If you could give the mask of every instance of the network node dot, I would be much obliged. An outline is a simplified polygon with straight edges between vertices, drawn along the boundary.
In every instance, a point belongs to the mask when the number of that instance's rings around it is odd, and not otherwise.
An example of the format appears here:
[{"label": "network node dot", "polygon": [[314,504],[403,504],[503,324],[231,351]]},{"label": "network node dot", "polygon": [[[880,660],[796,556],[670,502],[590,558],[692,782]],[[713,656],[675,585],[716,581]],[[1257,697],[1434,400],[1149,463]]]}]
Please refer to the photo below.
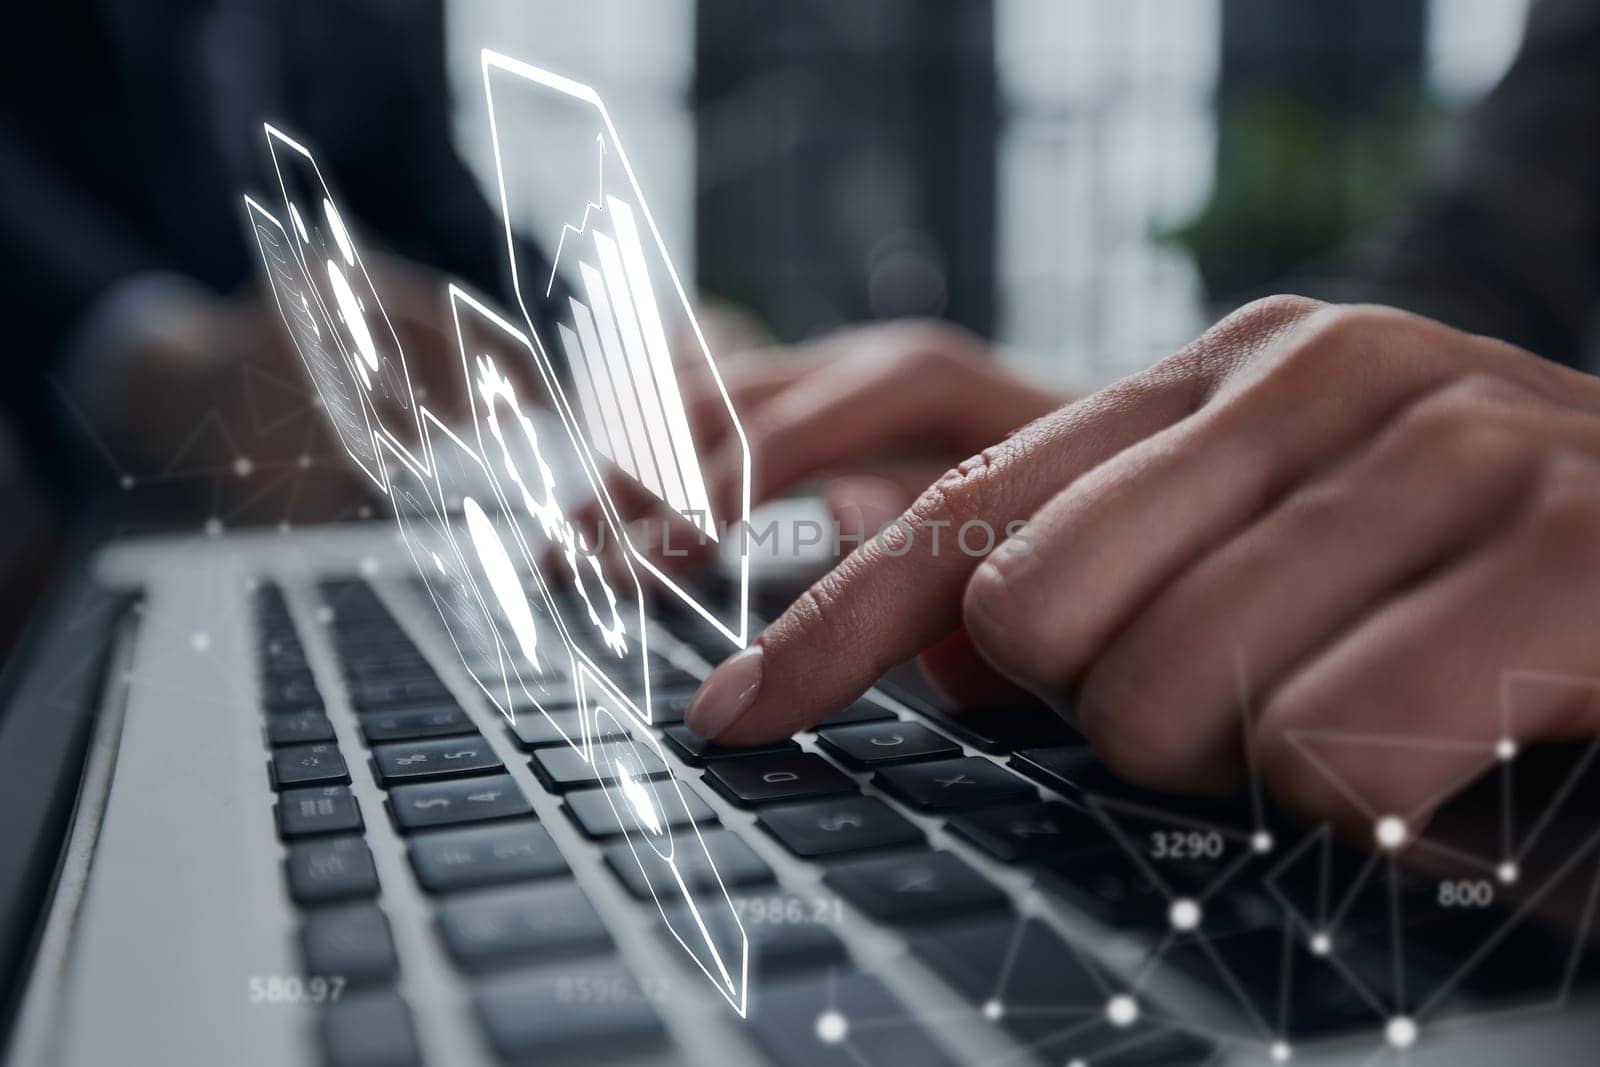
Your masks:
[{"label": "network node dot", "polygon": [[205,632],[201,631],[193,634],[191,638],[191,644],[194,650],[198,652],[206,651],[210,646],[210,636]]},{"label": "network node dot", "polygon": [[1377,821],[1375,829],[1376,840],[1381,847],[1388,850],[1393,850],[1398,848],[1406,842],[1408,832],[1404,821],[1396,816],[1384,816]]},{"label": "network node dot", "polygon": [[848,1022],[843,1014],[835,1010],[828,1010],[819,1015],[815,1024],[815,1032],[819,1040],[826,1044],[837,1044],[843,1041],[848,1033]]},{"label": "network node dot", "polygon": [[130,475],[122,475],[119,481],[121,488],[126,491],[134,488],[136,484],[135,478]]},{"label": "network node dot", "polygon": [[312,465],[312,457],[309,455],[303,454],[298,457],[298,465],[300,469],[309,469]]},{"label": "network node dot", "polygon": [[1291,1047],[1287,1042],[1282,1041],[1278,1041],[1271,1044],[1270,1053],[1272,1060],[1276,1063],[1285,1063],[1291,1060],[1293,1055]]},{"label": "network node dot", "polygon": [[1327,956],[1331,951],[1331,937],[1326,933],[1320,932],[1315,934],[1310,938],[1309,947],[1311,952],[1317,956]]},{"label": "network node dot", "polygon": [[1169,910],[1169,920],[1173,928],[1180,931],[1192,931],[1199,926],[1202,918],[1202,912],[1198,903],[1192,899],[1182,898],[1173,902]]},{"label": "network node dot", "polygon": [[1112,997],[1108,1003],[1106,1011],[1107,1018],[1115,1027],[1128,1027],[1138,1020],[1140,1012],[1138,1002],[1129,994],[1119,994]]},{"label": "network node dot", "polygon": [[998,1021],[1004,1016],[1004,1008],[1001,1002],[997,999],[990,999],[983,1004],[982,1008],[982,1012],[985,1018],[992,1022]]},{"label": "network node dot", "polygon": [[1408,1017],[1402,1016],[1397,1016],[1389,1020],[1385,1028],[1385,1037],[1389,1045],[1397,1049],[1406,1049],[1414,1045],[1418,1035],[1417,1027],[1414,1021]]},{"label": "network node dot", "polygon": [[1497,743],[1495,751],[1498,758],[1503,761],[1510,761],[1517,755],[1518,747],[1514,739],[1508,737],[1502,739]]},{"label": "network node dot", "polygon": [[1081,1058],[1075,1058],[1067,1062],[1067,1067],[1087,1067],[1086,1061]]},{"label": "network node dot", "polygon": [[1257,831],[1251,839],[1251,845],[1254,851],[1261,854],[1269,853],[1273,848],[1275,843],[1271,834],[1265,831]]},{"label": "network node dot", "polygon": [[254,470],[254,465],[252,460],[247,456],[239,456],[234,461],[233,466],[233,470],[236,476],[242,478],[250,476]]},{"label": "network node dot", "polygon": [[1516,883],[1520,874],[1518,866],[1511,862],[1506,862],[1499,865],[1497,869],[1497,877],[1502,884],[1509,885]]}]

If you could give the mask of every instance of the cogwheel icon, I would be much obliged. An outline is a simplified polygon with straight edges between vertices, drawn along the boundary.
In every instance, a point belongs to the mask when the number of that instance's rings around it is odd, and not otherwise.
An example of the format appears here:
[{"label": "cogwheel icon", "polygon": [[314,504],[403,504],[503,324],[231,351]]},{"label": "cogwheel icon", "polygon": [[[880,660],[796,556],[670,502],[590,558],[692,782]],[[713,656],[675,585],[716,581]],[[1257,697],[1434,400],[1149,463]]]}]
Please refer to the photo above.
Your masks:
[{"label": "cogwheel icon", "polygon": [[578,591],[583,600],[591,623],[599,633],[605,645],[614,655],[621,657],[627,654],[626,630],[618,608],[616,595],[604,578],[598,555],[594,553],[582,553],[607,603],[611,619],[609,625],[603,623],[590,595],[587,582],[581,577],[578,558],[580,553],[576,534],[569,524],[564,533],[564,545],[566,560],[573,574]]},{"label": "cogwheel icon", "polygon": [[[598,558],[593,553],[585,553],[590,569],[606,600],[611,618],[610,625],[603,623],[593,601],[581,567],[577,537],[564,515],[556,498],[554,475],[540,450],[536,428],[529,417],[520,410],[514,386],[487,356],[478,356],[478,390],[488,410],[487,419],[491,433],[500,446],[502,467],[518,488],[525,508],[538,522],[546,538],[561,547],[575,586],[586,607],[588,616],[607,648],[621,658],[627,651],[626,633],[614,592],[604,580]],[[531,452],[540,475],[542,499],[535,499],[511,454],[500,420],[501,405],[514,414]]]},{"label": "cogwheel icon", "polygon": [[[486,405],[488,425],[501,450],[502,466],[518,488],[525,508],[539,523],[546,538],[558,543],[566,523],[564,515],[557,500],[554,475],[541,450],[536,429],[529,417],[520,410],[514,386],[487,356],[480,356],[478,390]],[[535,499],[511,454],[500,420],[501,404],[515,415],[539,473],[543,499]]]}]

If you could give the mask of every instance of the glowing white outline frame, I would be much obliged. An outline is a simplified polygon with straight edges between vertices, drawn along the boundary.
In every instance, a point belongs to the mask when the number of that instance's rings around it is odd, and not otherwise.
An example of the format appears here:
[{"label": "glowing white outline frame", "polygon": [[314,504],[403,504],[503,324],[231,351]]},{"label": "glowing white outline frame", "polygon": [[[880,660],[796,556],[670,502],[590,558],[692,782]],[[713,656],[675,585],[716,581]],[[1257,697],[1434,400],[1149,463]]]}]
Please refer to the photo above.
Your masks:
[{"label": "glowing white outline frame", "polygon": [[[585,440],[579,434],[567,400],[543,352],[520,329],[500,316],[460,284],[453,282],[448,287],[449,303],[468,394],[473,427],[479,437],[479,452],[487,450],[483,437],[481,401],[476,394],[474,367],[462,328],[461,307],[466,304],[479,319],[525,350],[555,404],[557,416],[572,445],[583,474],[601,508],[602,517],[619,542],[623,537],[615,508],[606,491]],[[653,719],[647,628],[642,587],[626,556],[624,560],[634,592],[633,612],[638,648],[636,654],[641,670],[643,710],[625,694],[621,700],[637,721],[649,726]],[[519,516],[519,506],[513,506],[492,463],[484,462],[501,507],[510,515],[525,561],[538,573],[537,561]],[[573,657],[590,666],[598,675],[607,676],[607,669],[592,659],[586,650],[571,638],[567,621],[557,611],[552,613]]]},{"label": "glowing white outline frame", "polygon": [[[520,694],[576,749],[582,750],[582,739],[572,740],[551,715],[551,710],[521,683],[522,672],[512,673],[515,659],[471,568],[451,522],[437,463],[433,463],[433,474],[426,474],[413,464],[398,444],[385,437],[379,449],[386,447],[406,468],[423,482],[429,504],[474,598],[487,619],[501,660],[505,689],[499,698],[467,663],[450,624],[429,584],[429,595],[465,670],[506,721],[515,726],[516,695]],[[475,450],[428,409],[423,407],[424,430],[423,445],[431,461],[436,460],[434,431],[448,440],[476,465],[487,471],[489,467]],[[555,626],[561,650],[565,655],[566,675],[574,687],[577,683],[577,666],[569,639],[561,629],[557,612],[542,573],[536,568],[531,571],[540,597]],[[425,572],[427,566],[411,542],[410,535],[394,506],[404,542],[419,572]],[[515,520],[508,515],[506,520],[516,532]],[[420,575],[425,585],[430,581],[424,574]]]},{"label": "glowing white outline frame", "polygon": [[628,554],[675,595],[732,642],[736,649],[749,643],[749,549],[747,532],[751,506],[751,458],[748,440],[712,356],[690,302],[666,248],[605,104],[597,92],[589,86],[485,48],[480,55],[498,195],[515,298],[542,356],[544,351],[525,301],[518,272],[515,237],[510,212],[490,72],[498,69],[594,107],[598,112],[651,235],[655,249],[665,267],[734,428],[742,452],[742,472],[737,630],[731,629],[635,547],[623,532]]},{"label": "glowing white outline frame", "polygon": [[[324,413],[331,411],[323,387],[293,328],[274,279],[272,265],[266,261],[267,251],[260,246],[260,238],[255,239],[262,258],[268,286],[271,290],[287,333],[308,374]],[[335,437],[354,464],[387,495],[388,485],[383,470],[378,440],[370,412],[361,399],[358,390],[355,405],[366,425],[367,436],[372,445],[376,471],[370,470],[350,449],[337,425],[332,426]],[[284,236],[294,262],[304,275],[305,269],[303,259],[293,250],[295,242],[281,222],[250,195],[246,194],[242,197],[249,215],[263,217]],[[307,279],[305,283],[326,323],[325,311],[314,288]],[[335,339],[332,350],[348,364],[348,355]],[[355,378],[347,364],[345,372]],[[327,422],[332,423],[332,416],[327,416]]]},{"label": "glowing white outline frame", "polygon": [[[727,966],[708,930],[694,895],[688,892],[675,860],[661,860],[674,875],[686,906],[704,944],[709,948],[713,959],[727,980],[713,973],[675,927],[643,864],[630,825],[635,816],[618,808],[613,785],[606,785],[598,767],[595,776],[619,824],[665,927],[741,1018],[747,1018],[749,983],[749,938],[725,884],[706,846],[698,823],[691,820],[686,826],[665,826],[668,834],[685,829],[693,831],[693,839],[716,880],[716,888],[737,931],[740,956],[736,970]],[[621,693],[587,663],[580,663],[578,679],[579,699],[585,737],[589,740],[588,762],[594,767],[594,719],[600,710],[616,719],[614,712],[595,708],[590,686],[604,697],[626,708],[627,702]],[[688,810],[678,778],[662,755],[661,744],[651,731],[628,730],[627,743],[652,751],[667,769],[666,779],[644,783],[652,788],[669,783],[679,801]],[[643,847],[659,858],[661,854],[646,843]],[[674,841],[674,858],[680,842]]]},{"label": "glowing white outline frame", "polygon": [[[367,271],[354,235],[351,235],[351,249],[355,263],[373,296],[376,307],[393,342],[420,446],[423,439],[422,410],[416,399],[403,346],[384,307],[379,291]],[[264,122],[263,127],[267,136],[269,150],[285,207],[292,206],[281,164],[274,146],[276,142],[304,157],[315,175],[328,202],[339,208],[314,156],[309,149],[270,122]],[[357,392],[364,407],[369,409],[369,423],[375,436],[382,435],[389,438],[414,466],[424,466],[424,474],[432,474],[426,459],[411,455],[411,450],[385,426],[370,395],[371,390],[357,381]],[[353,356],[346,351],[333,320],[314,285],[310,285],[311,270],[300,251],[298,241],[290,241],[331,334],[348,362]]]}]

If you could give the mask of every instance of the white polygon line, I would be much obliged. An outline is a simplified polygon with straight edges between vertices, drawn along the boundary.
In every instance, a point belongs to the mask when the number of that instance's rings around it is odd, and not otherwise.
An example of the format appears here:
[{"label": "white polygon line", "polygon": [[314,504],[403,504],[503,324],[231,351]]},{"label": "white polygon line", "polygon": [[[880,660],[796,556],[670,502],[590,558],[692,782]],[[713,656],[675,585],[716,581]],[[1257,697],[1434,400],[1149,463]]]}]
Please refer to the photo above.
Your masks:
[{"label": "white polygon line", "polygon": [[579,341],[595,387],[607,436],[614,448],[613,458],[624,471],[643,483],[642,466],[637,462],[624,422],[617,385],[601,344],[588,307],[572,297],[570,302]]},{"label": "white polygon line", "polygon": [[642,484],[658,497],[666,498],[663,481],[652,448],[651,439],[638,393],[634,386],[603,279],[593,267],[580,260],[578,267],[589,302],[602,353],[615,389],[620,413]]},{"label": "white polygon line", "polygon": [[[382,319],[397,362],[404,395],[393,398],[406,411],[411,413],[420,451],[422,434],[421,415],[417,407],[402,345],[362,260],[356,255],[355,264],[373,297],[377,312]],[[270,123],[263,123],[274,167],[285,204],[293,208],[287,182],[275,146],[281,144],[302,158],[316,180],[319,194],[331,204],[331,191],[314,156],[308,148]],[[364,396],[364,407],[370,408],[369,417],[377,435],[387,436],[408,456],[411,450],[382,424],[370,397]],[[312,292],[330,327],[333,321],[320,295],[313,285]],[[360,360],[360,356],[345,352],[337,330],[333,330],[335,342],[348,360]],[[410,456],[413,465],[422,466],[427,474],[425,457]],[[309,273],[311,267],[296,249],[296,254],[304,270]]]},{"label": "white polygon line", "polygon": [[563,324],[558,324],[558,331],[577,387],[579,403],[591,442],[600,453],[620,465],[604,422],[590,367],[580,341],[574,331]]},{"label": "white polygon line", "polygon": [[[692,821],[685,826],[667,828],[668,835],[684,831],[683,847],[697,849],[716,881],[716,893],[690,893],[678,866],[679,848],[674,837],[670,859],[650,844],[643,848],[667,866],[699,933],[710,952],[717,974],[686,941],[673,922],[639,853],[628,815],[619,809],[612,789],[605,787],[605,795],[612,808],[662,920],[682,948],[742,1018],[747,1013],[749,950],[748,936],[700,832]],[[605,713],[618,727],[627,730],[628,741],[635,746],[642,744],[666,765],[656,738],[645,731],[636,736],[605,704],[615,702],[620,695],[587,665],[580,666],[579,693],[584,716],[586,738],[591,738],[599,726],[589,720]],[[737,935],[739,956],[738,978],[736,982],[701,913],[700,897],[707,897],[725,913]],[[669,766],[666,782],[673,789],[679,802],[683,803],[682,788]]]},{"label": "white polygon line", "polygon": [[[423,408],[424,441],[430,460],[437,461],[433,443],[436,436],[458,450],[468,463],[487,477],[487,470],[483,460],[471,447],[428,410]],[[570,645],[546,584],[541,578],[538,568],[530,563],[529,568],[536,588],[561,642],[565,662],[551,665],[564,669],[566,677],[574,677],[576,669]],[[445,533],[470,583],[473,594],[488,619],[503,656],[509,657],[502,638],[488,613],[487,602],[477,585],[450,523],[447,519],[443,524]],[[533,707],[546,717],[562,736],[567,736],[543,702],[521,682],[522,672],[516,672],[516,687],[532,703]],[[440,515],[448,515],[440,464],[433,462],[435,503]],[[512,698],[510,662],[506,662],[504,679],[507,693],[507,702],[501,710],[504,717],[515,726],[515,702]]]},{"label": "white polygon line", "polygon": [[[626,536],[620,526],[615,506],[576,428],[577,419],[560,388],[543,349],[520,330],[458,284],[451,284],[448,290],[463,370],[470,384],[473,380],[471,359],[462,322],[462,306],[521,348],[535,367],[590,491],[601,506],[601,513],[619,543],[626,544]],[[648,632],[644,616],[642,589],[632,566],[633,553],[630,547],[624,558],[632,599],[632,617],[638,638],[637,656],[638,676],[628,687],[617,687],[640,697],[643,705],[631,697],[624,697],[620,704],[642,723],[651,722],[652,690],[649,674]],[[565,620],[551,608],[557,623],[568,643],[569,653],[599,673],[605,669],[595,665],[589,652],[570,638]],[[532,570],[538,575],[532,548],[517,525],[515,533]],[[469,383],[468,393],[475,426],[479,421],[480,400]],[[512,510],[496,475],[493,479],[503,509]]]},{"label": "white polygon line", "polygon": [[666,416],[674,452],[687,495],[689,509],[701,515],[700,527],[713,540],[717,540],[716,527],[686,411],[678,385],[670,346],[666,336],[634,217],[629,204],[613,196],[608,198],[608,206],[645,342],[652,371]]},{"label": "white polygon line", "polygon": [[[286,304],[281,287],[294,290],[294,281],[280,259],[269,251],[263,239],[267,229],[281,236],[282,247],[293,247],[286,232],[278,220],[252,198],[245,196],[246,208],[258,218],[254,229],[272,292],[287,330],[341,445],[357,467],[385,492],[387,488],[375,448],[370,418],[364,406],[344,389],[348,371],[341,351],[337,363],[322,344],[323,332],[309,308],[290,299]],[[352,420],[352,410],[360,415],[362,426],[346,425],[344,420]],[[352,442],[357,442],[367,450],[365,460]],[[307,294],[301,293],[302,301],[308,299]],[[314,289],[308,298],[316,299]],[[303,327],[296,331],[295,323]]]},{"label": "white polygon line", "polygon": [[668,435],[661,399],[651,373],[651,368],[616,245],[607,235],[595,229],[592,234],[602,277],[609,295],[610,305],[618,328],[629,373],[644,415],[646,436],[655,453],[664,492],[661,498],[681,513],[688,508],[677,459],[673,455],[673,441]]},{"label": "white polygon line", "polygon": [[[664,242],[603,101],[591,87],[486,48],[479,54],[505,244],[516,301],[531,332],[533,320],[523,293],[516,251],[516,234],[510,209],[505,163],[494,100],[494,71],[500,71],[583,102],[597,111],[629,183],[637,196],[638,207],[657,249],[664,249]],[[629,555],[678,598],[737,648],[749,643],[750,557],[747,544],[742,543],[738,556],[739,577],[737,602],[728,606],[733,625],[710,609],[628,541]],[[727,412],[740,447],[741,473],[738,521],[747,525],[751,509],[751,459],[748,440],[721,375],[711,355],[689,299],[670,257],[663,252],[662,263],[713,381]],[[539,345],[538,335],[533,333],[534,345]]]}]

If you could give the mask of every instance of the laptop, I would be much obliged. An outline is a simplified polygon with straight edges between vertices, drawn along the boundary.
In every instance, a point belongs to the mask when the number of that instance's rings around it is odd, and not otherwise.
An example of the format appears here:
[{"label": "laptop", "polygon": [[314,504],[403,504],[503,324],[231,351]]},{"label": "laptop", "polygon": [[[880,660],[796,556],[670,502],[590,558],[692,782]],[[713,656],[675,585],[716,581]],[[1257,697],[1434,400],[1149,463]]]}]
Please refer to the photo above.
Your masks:
[{"label": "laptop", "polygon": [[[581,733],[576,705],[506,721],[470,673],[391,522],[120,541],[108,545],[53,599],[10,677],[1,735],[9,804],[6,931],[11,997],[8,1064],[490,1064],[494,1063],[1115,1064],[1592,1062],[1593,1007],[1582,928],[1554,925],[1481,878],[1436,879],[1379,861],[1242,801],[1162,797],[1117,784],[1061,720],[1040,708],[990,708],[955,717],[914,680],[890,678],[860,702],[791,742],[752,752],[707,748],[681,728],[682,706],[718,648],[713,628],[663,599],[650,615],[655,722],[608,718],[588,763],[563,733]],[[656,800],[660,820],[695,830],[715,866],[680,865],[711,927],[735,917],[744,934],[739,1003],[704,965],[680,901],[660,894],[601,752],[606,742],[639,746],[628,782],[681,791],[677,806]],[[1593,905],[1596,857],[1568,842],[1547,884],[1579,901],[1580,927]]]},{"label": "laptop", "polygon": [[[383,519],[335,526],[115,538],[67,576],[7,669],[0,720],[7,1063],[25,1067],[119,1064],[404,1067],[421,1064],[1117,1065],[1591,1063],[1596,1001],[1589,944],[1600,876],[1592,775],[1600,747],[1513,753],[1438,826],[1360,848],[1283,815],[1254,787],[1228,799],[1167,796],[1118,782],[1066,722],[1041,705],[955,709],[911,669],[895,670],[859,701],[791,740],[748,751],[705,745],[682,725],[688,699],[714,664],[750,639],[781,594],[742,551],[693,584],[624,545],[599,458],[716,537],[657,312],[688,304],[599,96],[577,83],[486,51],[483,75],[520,315],[451,286],[465,418],[429,412],[310,148],[268,124],[281,195],[246,198],[266,276],[334,436],[385,503]],[[554,296],[556,279],[518,270],[509,191],[541,188],[536,175],[506,180],[505,163],[555,161],[570,180],[541,198],[570,208],[547,244],[582,288]],[[621,568],[577,541],[565,517],[590,504],[611,528]],[[562,119],[530,128],[495,107],[524,97],[553,100]],[[512,148],[528,128],[565,141]]]}]

